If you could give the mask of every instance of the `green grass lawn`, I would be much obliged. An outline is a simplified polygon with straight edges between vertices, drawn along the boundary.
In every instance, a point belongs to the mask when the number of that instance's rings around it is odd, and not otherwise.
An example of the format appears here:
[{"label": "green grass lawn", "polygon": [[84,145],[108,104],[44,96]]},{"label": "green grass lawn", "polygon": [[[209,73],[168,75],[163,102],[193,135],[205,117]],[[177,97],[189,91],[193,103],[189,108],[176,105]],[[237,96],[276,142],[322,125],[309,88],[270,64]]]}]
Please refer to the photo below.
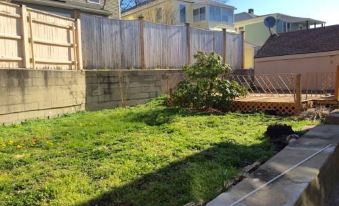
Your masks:
[{"label": "green grass lawn", "polygon": [[223,115],[192,114],[178,109],[170,109],[161,105],[162,101],[158,99],[147,104],[131,108],[123,108],[94,112],[80,113],[50,120],[31,121],[18,125],[0,127],[0,205],[97,205],[142,206],[183,205],[190,202],[205,202],[217,196],[223,189],[224,182],[237,175],[241,168],[257,160],[269,158],[273,153],[272,148],[263,134],[268,125],[277,122],[291,124],[296,131],[307,125],[315,123],[307,121],[299,121],[260,114],[245,114],[231,113]]}]

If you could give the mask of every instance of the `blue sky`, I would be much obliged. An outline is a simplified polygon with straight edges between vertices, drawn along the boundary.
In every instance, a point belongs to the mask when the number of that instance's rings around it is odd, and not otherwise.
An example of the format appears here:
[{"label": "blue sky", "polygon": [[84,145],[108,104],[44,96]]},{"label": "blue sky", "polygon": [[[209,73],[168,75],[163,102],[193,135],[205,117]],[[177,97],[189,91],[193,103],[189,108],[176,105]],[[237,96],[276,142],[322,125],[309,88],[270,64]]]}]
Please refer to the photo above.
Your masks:
[{"label": "blue sky", "polygon": [[246,11],[250,8],[254,9],[256,14],[261,15],[272,13],[282,13],[295,16],[305,17],[309,17],[314,19],[326,21],[328,25],[339,24],[339,0],[229,0],[227,3],[237,8],[236,13]]}]

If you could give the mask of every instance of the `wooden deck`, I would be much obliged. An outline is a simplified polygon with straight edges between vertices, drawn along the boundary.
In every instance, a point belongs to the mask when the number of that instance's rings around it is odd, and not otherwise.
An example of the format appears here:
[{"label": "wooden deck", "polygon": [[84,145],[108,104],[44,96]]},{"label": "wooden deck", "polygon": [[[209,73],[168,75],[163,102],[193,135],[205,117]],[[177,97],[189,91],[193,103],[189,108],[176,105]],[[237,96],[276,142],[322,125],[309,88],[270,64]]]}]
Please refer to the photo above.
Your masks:
[{"label": "wooden deck", "polygon": [[232,111],[249,112],[257,112],[255,111],[274,113],[272,114],[289,115],[295,115],[306,109],[314,107],[316,105],[321,105],[325,106],[332,105],[338,105],[339,103],[338,101],[336,101],[334,96],[329,96],[325,97],[320,95],[315,95],[309,96],[311,95],[302,94],[301,96],[302,98],[301,103],[298,104],[293,95],[250,95],[246,97],[241,98],[237,98],[232,105],[231,108]]}]

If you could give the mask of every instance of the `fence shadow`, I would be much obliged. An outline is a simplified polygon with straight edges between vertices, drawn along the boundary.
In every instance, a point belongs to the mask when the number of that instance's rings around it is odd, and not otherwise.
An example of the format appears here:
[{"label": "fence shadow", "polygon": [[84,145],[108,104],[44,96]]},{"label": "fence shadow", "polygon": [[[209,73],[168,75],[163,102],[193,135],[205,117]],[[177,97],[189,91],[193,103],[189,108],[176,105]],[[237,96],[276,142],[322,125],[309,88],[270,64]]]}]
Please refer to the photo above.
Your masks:
[{"label": "fence shadow", "polygon": [[79,206],[134,206],[140,205],[145,206],[166,206],[183,205],[192,202],[201,202],[210,200],[217,196],[223,189],[224,181],[236,174],[237,169],[241,168],[253,162],[264,154],[270,150],[268,145],[259,144],[250,146],[241,145],[232,141],[216,144],[208,149],[179,161],[175,162],[152,173],[143,176],[123,186],[115,188],[88,201],[75,205]]}]

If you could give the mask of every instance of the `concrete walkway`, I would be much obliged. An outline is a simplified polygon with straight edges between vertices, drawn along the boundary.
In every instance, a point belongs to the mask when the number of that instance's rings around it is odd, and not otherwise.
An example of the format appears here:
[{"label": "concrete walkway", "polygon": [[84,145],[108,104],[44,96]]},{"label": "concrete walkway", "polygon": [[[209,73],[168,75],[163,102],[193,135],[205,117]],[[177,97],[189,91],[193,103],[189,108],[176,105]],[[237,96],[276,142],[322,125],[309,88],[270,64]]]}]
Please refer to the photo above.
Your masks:
[{"label": "concrete walkway", "polygon": [[[327,205],[326,202],[339,200],[335,196],[331,195],[330,191],[334,191],[339,181],[339,151],[336,147],[339,140],[339,125],[328,124],[315,127],[308,132],[299,140],[291,144],[264,164],[256,171],[248,177],[228,191],[220,195],[215,199],[207,204],[207,206],[267,206],[271,205],[278,206],[318,206]],[[339,123],[339,117],[338,113],[334,113],[330,118],[332,123]],[[332,117],[336,115],[338,119]]]}]

